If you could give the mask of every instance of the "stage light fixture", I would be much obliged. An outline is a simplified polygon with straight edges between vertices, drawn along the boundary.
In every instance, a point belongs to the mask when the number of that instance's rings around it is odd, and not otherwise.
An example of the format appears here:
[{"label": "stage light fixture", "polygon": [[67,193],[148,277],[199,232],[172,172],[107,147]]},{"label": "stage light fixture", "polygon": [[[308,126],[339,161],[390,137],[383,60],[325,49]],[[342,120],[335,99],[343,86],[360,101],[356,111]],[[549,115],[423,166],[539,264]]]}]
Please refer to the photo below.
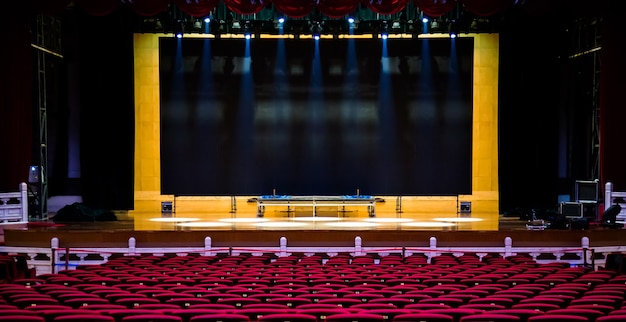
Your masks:
[{"label": "stage light fixture", "polygon": [[183,37],[184,27],[183,23],[181,20],[177,20],[174,26],[174,31],[175,37],[180,39],[181,38]]},{"label": "stage light fixture", "polygon": [[278,20],[279,23],[282,24],[285,22],[285,18],[284,17],[280,17]]},{"label": "stage light fixture", "polygon": [[323,29],[322,28],[322,23],[319,21],[312,21],[311,24],[310,30],[312,35],[315,40],[319,39],[321,35]]},{"label": "stage light fixture", "polygon": [[204,17],[204,22],[208,24],[212,21],[211,20],[210,17],[206,17],[205,19]]},{"label": "stage light fixture", "polygon": [[428,23],[429,19],[426,17],[425,16],[422,20],[422,21],[424,24]]},{"label": "stage light fixture", "polygon": [[432,32],[436,32],[439,31],[440,25],[439,21],[437,19],[433,19],[430,26],[430,31]]},{"label": "stage light fixture", "polygon": [[348,20],[349,23],[352,24],[356,21],[355,20],[353,17],[349,17]]},{"label": "stage light fixture", "polygon": [[391,29],[395,32],[397,32],[402,29],[402,22],[398,20],[394,20],[392,24]]},{"label": "stage light fixture", "polygon": [[244,36],[246,39],[250,39],[252,36],[253,29],[251,20],[250,22],[248,19],[244,24]]},{"label": "stage light fixture", "polygon": [[451,20],[449,24],[449,34],[451,38],[455,38],[457,37],[459,33],[459,29],[458,24],[456,20]]},{"label": "stage light fixture", "polygon": [[195,20],[193,23],[193,28],[196,30],[200,30],[202,27],[202,21],[200,20]]}]

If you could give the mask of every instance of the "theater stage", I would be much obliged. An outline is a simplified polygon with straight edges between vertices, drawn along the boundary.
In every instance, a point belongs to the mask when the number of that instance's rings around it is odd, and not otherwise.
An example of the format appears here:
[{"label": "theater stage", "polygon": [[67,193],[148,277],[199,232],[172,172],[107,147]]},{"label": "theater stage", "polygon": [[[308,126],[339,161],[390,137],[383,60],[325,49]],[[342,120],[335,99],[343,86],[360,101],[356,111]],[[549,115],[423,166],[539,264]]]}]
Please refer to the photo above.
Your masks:
[{"label": "theater stage", "polygon": [[436,211],[423,202],[417,207],[408,203],[399,205],[393,200],[377,201],[375,215],[362,205],[323,205],[318,208],[314,216],[309,206],[278,205],[266,208],[260,217],[257,201],[247,199],[234,204],[226,202],[220,207],[205,208],[204,202],[178,200],[173,206],[172,212],[144,211],[115,211],[117,221],[67,222],[38,222],[27,225],[8,225],[4,227],[5,246],[50,247],[51,238],[58,237],[61,247],[128,247],[129,238],[134,237],[138,247],[202,247],[209,236],[213,247],[279,247],[281,237],[285,237],[289,246],[300,247],[353,247],[358,236],[364,247],[402,247],[425,248],[430,246],[432,236],[436,238],[438,247],[502,247],[506,238],[511,237],[514,247],[580,247],[582,238],[589,237],[590,247],[617,246],[626,244],[626,229],[613,229],[592,225],[587,229],[566,228],[538,230],[529,230],[527,220],[516,217],[505,217],[497,213],[476,211],[462,211],[456,198],[435,200],[439,205]]}]

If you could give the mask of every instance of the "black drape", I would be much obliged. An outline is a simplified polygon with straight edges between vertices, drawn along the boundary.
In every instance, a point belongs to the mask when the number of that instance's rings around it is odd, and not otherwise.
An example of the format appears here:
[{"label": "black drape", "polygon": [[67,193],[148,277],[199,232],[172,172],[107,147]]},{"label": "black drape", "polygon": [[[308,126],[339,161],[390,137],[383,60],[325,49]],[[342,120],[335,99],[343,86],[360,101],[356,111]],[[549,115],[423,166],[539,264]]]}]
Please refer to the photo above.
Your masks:
[{"label": "black drape", "polygon": [[130,13],[122,8],[114,13],[103,17],[86,16],[77,11],[78,41],[80,45],[77,52],[79,87],[81,112],[80,149],[81,179],[84,203],[92,207],[108,209],[133,209],[134,119],[133,41],[131,20],[127,17]]},{"label": "black drape", "polygon": [[0,191],[18,191],[20,183],[28,180],[28,167],[36,162],[33,158],[33,96],[34,92],[33,83],[33,57],[34,50],[31,46],[30,23],[31,23],[30,6],[24,2],[11,2],[4,7],[12,14],[5,14],[0,21],[0,34],[3,44],[0,50],[0,137],[2,141],[0,149]]}]

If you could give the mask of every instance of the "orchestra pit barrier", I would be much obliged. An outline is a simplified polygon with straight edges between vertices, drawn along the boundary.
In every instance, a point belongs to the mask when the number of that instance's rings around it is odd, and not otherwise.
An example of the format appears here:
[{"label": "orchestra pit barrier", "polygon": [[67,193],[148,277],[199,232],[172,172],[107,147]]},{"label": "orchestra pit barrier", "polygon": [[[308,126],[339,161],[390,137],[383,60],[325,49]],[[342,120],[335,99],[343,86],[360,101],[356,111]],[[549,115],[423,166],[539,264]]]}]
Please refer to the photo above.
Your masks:
[{"label": "orchestra pit barrier", "polygon": [[74,269],[78,266],[91,265],[99,265],[107,262],[111,257],[122,256],[133,256],[149,254],[156,256],[170,255],[177,256],[197,255],[202,256],[229,255],[249,254],[253,256],[261,256],[265,254],[272,254],[278,257],[285,257],[294,254],[301,254],[308,256],[319,254],[325,254],[330,257],[340,254],[349,254],[353,256],[372,254],[382,257],[393,254],[407,257],[416,254],[422,254],[427,257],[429,262],[434,257],[444,254],[451,254],[457,257],[467,254],[472,254],[481,259],[486,256],[495,254],[503,258],[525,254],[538,263],[566,262],[573,266],[584,266],[596,269],[605,265],[606,254],[621,252],[622,246],[604,246],[591,249],[589,237],[581,238],[580,247],[571,248],[559,247],[514,247],[512,238],[506,237],[501,246],[493,247],[442,247],[437,244],[437,238],[431,237],[428,242],[429,246],[424,248],[412,247],[366,247],[361,237],[357,236],[352,246],[296,247],[289,246],[287,238],[281,237],[276,247],[213,247],[211,237],[204,237],[204,247],[137,247],[137,240],[133,237],[129,238],[127,247],[101,247],[61,248],[59,239],[55,237],[51,239],[50,248],[11,246],[0,246],[0,253],[20,255],[26,255],[28,267],[35,270],[37,275],[57,272],[61,270],[69,270]]}]

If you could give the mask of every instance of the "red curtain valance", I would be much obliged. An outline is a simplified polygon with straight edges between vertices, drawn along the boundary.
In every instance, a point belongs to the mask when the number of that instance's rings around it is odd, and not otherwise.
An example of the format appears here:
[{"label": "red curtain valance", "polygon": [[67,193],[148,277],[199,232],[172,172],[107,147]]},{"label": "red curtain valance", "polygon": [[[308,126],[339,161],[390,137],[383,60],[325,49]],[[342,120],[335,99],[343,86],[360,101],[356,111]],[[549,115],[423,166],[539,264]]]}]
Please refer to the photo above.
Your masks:
[{"label": "red curtain valance", "polygon": [[358,8],[360,0],[320,0],[316,7],[321,13],[331,18],[340,18],[345,16],[349,14]]},{"label": "red curtain valance", "polygon": [[385,15],[389,15],[397,13],[404,9],[409,2],[409,0],[365,0],[364,3],[369,9],[376,13]]},{"label": "red curtain valance", "polygon": [[221,0],[175,0],[176,6],[182,11],[194,17],[203,17],[209,15],[219,4]]},{"label": "red curtain valance", "polygon": [[275,8],[280,12],[290,17],[295,18],[300,18],[305,16],[309,14],[314,9],[315,3],[309,0],[273,0],[272,2]]},{"label": "red curtain valance", "polygon": [[[259,12],[267,6],[272,3],[279,12],[291,17],[303,17],[316,10],[331,18],[338,18],[343,17],[353,12],[362,4],[374,12],[379,14],[388,15],[398,13],[406,7],[410,1],[426,15],[432,17],[438,17],[446,14],[461,4],[463,9],[478,16],[489,16],[503,13],[514,6],[519,6],[525,13],[538,15],[550,13],[563,8],[576,13],[592,11],[598,7],[594,0],[586,0],[571,2],[564,0],[527,0],[523,1],[517,0],[74,0],[75,5],[88,14],[96,16],[104,16],[112,13],[123,5],[141,16],[154,16],[167,11],[170,6],[175,5],[182,11],[192,16],[199,17],[207,15],[216,8],[221,1],[232,11],[239,14],[254,14]],[[54,14],[63,12],[72,0],[24,0],[28,3],[24,7],[33,9],[32,13]]]},{"label": "red curtain valance", "polygon": [[228,9],[238,14],[254,14],[259,12],[263,9],[269,4],[269,0],[268,1],[264,0],[223,0]]},{"label": "red curtain valance", "polygon": [[434,18],[442,16],[446,14],[455,8],[458,3],[457,0],[413,0],[413,2],[426,16]]}]

